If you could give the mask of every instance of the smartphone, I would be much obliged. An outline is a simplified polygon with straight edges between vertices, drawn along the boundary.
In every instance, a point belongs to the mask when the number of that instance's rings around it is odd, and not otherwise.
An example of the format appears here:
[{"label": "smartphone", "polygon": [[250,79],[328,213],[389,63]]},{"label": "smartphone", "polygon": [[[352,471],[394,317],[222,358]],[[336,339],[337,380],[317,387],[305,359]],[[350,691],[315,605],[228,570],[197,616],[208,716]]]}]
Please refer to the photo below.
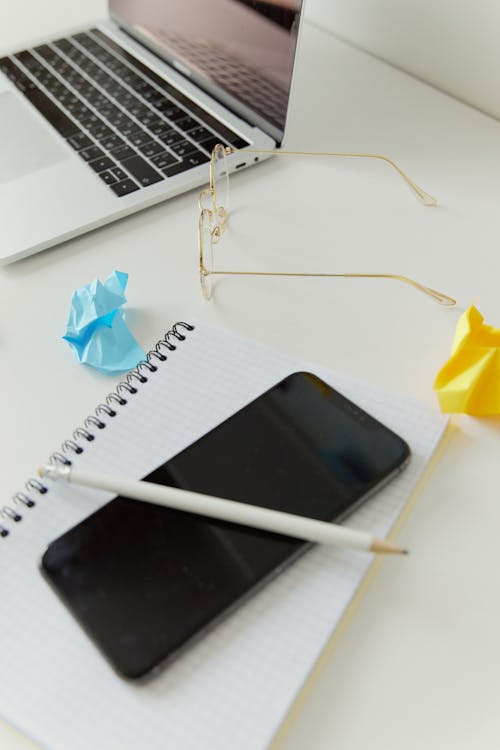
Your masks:
[{"label": "smartphone", "polygon": [[[43,556],[40,569],[77,620],[120,675],[135,679],[154,673],[312,545],[301,540],[124,498],[117,497],[51,543]],[[300,372],[290,375],[144,478],[151,482],[178,487],[326,521],[340,521],[406,465],[410,451],[404,440],[313,374]]]}]

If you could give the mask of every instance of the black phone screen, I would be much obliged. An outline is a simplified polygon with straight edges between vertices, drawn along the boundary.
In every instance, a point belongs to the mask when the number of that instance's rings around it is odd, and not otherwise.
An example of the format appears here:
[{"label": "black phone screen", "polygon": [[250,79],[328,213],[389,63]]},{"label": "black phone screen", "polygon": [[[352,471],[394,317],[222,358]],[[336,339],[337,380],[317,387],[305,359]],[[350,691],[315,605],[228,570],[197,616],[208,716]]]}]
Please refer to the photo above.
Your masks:
[{"label": "black phone screen", "polygon": [[[42,570],[66,605],[120,674],[133,678],[141,677],[165,662],[272,575],[308,547],[303,541],[154,505],[117,497],[50,544],[42,560]],[[405,441],[315,376],[301,372],[289,376],[147,476],[146,480],[327,521],[339,520],[359,504],[363,497],[403,465],[410,453]]]}]

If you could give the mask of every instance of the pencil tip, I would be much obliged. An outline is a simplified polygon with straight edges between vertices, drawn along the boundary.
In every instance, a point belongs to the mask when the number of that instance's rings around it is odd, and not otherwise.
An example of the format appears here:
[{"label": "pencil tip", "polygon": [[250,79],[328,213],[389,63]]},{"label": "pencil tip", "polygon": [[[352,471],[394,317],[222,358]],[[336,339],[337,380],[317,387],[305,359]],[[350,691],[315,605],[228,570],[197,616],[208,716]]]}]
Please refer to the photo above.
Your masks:
[{"label": "pencil tip", "polygon": [[370,550],[375,553],[382,554],[393,554],[400,555],[398,554],[409,555],[409,550],[405,548],[401,548],[394,545],[384,540],[380,539],[374,539],[370,547]]}]

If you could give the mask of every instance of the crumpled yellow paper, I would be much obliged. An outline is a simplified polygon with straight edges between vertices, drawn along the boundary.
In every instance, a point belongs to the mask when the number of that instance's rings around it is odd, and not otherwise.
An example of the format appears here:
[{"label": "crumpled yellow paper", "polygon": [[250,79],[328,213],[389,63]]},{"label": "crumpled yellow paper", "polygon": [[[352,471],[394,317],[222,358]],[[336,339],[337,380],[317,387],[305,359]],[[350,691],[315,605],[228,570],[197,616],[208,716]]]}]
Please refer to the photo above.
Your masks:
[{"label": "crumpled yellow paper", "polygon": [[437,375],[434,385],[442,411],[448,413],[464,413],[476,416],[483,416],[500,414],[500,329],[485,325],[481,313],[472,305],[459,319],[454,338],[451,357],[441,369]]}]

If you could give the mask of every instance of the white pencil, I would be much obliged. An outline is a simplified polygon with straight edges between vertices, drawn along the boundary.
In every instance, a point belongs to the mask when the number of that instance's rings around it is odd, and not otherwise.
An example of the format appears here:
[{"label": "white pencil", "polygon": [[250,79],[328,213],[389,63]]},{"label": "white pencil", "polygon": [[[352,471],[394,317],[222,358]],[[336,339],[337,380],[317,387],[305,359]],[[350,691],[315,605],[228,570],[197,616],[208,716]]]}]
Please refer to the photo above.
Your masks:
[{"label": "white pencil", "polygon": [[100,490],[104,490],[126,497],[217,519],[290,536],[313,542],[332,544],[344,547],[379,553],[407,554],[407,550],[399,548],[368,533],[326,522],[234,501],[143,481],[135,481],[126,478],[74,470],[68,466],[50,464],[40,467],[38,471],[39,475],[54,480],[62,480],[78,485]]}]

